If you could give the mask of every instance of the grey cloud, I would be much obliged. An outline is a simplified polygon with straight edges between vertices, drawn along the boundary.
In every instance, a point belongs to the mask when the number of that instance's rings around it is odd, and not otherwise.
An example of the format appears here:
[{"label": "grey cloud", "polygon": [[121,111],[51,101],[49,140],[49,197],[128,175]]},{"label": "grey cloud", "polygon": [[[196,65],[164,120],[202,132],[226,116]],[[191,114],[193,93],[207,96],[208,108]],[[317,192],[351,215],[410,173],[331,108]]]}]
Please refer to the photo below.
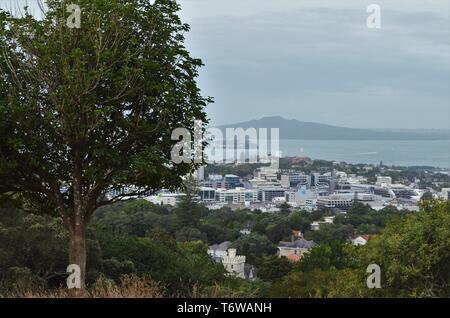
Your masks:
[{"label": "grey cloud", "polygon": [[211,115],[218,124],[256,118],[266,115],[275,115],[356,127],[374,126],[383,127],[450,127],[449,62],[449,19],[440,13],[391,11],[383,14],[383,28],[379,30],[368,30],[365,26],[366,12],[352,9],[310,8],[306,10],[298,10],[267,12],[245,16],[216,16],[196,18],[192,21],[193,35],[188,42],[194,53],[203,57],[207,65],[203,73],[201,82],[205,92],[216,97],[217,104],[211,107]]}]

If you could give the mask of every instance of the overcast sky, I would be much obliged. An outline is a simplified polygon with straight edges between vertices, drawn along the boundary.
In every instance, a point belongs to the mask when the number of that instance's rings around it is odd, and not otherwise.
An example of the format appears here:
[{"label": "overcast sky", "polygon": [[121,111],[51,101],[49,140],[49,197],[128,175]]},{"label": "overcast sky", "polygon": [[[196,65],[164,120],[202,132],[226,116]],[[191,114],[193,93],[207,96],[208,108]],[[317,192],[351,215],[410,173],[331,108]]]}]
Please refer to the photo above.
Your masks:
[{"label": "overcast sky", "polygon": [[[194,56],[202,58],[206,65],[201,72],[200,85],[205,95],[214,96],[216,103],[207,108],[214,125],[232,123],[274,115],[306,121],[318,122],[350,127],[394,128],[450,128],[450,0],[230,0],[179,0],[182,6],[181,14],[184,21],[191,25],[191,31],[187,36],[187,45]],[[367,6],[373,3],[381,5],[382,29],[367,29]],[[13,2],[18,0],[0,0],[0,5]]]},{"label": "overcast sky", "polygon": [[[389,0],[383,1],[343,0],[182,0],[182,18],[192,26],[187,43],[193,54],[202,58],[206,65],[202,72],[200,83],[205,94],[213,96],[217,102],[208,109],[214,124],[225,124],[272,115],[280,115],[288,118],[353,127],[398,128],[450,128],[450,0]],[[367,6],[375,2],[381,6],[382,29],[367,29]]]}]

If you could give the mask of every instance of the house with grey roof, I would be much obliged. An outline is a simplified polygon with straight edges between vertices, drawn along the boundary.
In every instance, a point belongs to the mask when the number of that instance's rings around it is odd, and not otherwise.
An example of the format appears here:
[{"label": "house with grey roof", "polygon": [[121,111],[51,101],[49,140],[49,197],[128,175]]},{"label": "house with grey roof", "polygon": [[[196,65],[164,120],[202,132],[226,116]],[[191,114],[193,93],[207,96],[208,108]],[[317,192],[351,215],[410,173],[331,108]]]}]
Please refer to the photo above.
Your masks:
[{"label": "house with grey roof", "polygon": [[303,239],[299,239],[292,242],[285,242],[281,241],[278,245],[278,257],[286,257],[292,261],[297,261],[301,260],[308,251],[318,245],[314,241],[310,241]]}]

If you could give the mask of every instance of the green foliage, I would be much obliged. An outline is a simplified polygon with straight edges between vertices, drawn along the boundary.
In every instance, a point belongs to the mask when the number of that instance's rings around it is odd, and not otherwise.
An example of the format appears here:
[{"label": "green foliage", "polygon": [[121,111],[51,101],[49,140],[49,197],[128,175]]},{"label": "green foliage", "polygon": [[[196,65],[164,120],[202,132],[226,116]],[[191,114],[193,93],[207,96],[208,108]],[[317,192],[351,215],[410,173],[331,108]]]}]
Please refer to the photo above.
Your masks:
[{"label": "green foliage", "polygon": [[[66,275],[68,235],[64,228],[60,219],[24,213],[13,209],[0,209],[0,285],[11,287],[11,283],[15,280],[21,285],[28,279],[30,283],[37,282],[43,286],[59,286],[64,284]],[[89,231],[87,242],[90,269],[87,275],[89,281],[95,280],[101,263],[99,247],[93,232]]]},{"label": "green foliage", "polygon": [[[314,248],[297,268],[272,286],[270,296],[279,297],[449,297],[450,293],[450,201],[442,202],[432,200],[422,202],[422,210],[417,213],[407,215],[400,219],[394,219],[390,221],[380,235],[374,236],[366,245],[357,247],[338,245],[324,245]],[[369,264],[378,264],[381,269],[381,289],[369,289],[366,285],[367,275],[366,270]]]},{"label": "green foliage", "polygon": [[347,212],[348,214],[353,215],[365,215],[369,214],[372,210],[369,205],[361,203],[362,202],[355,202],[350,208]]},{"label": "green foliage", "polygon": [[[74,171],[78,172],[82,186],[82,196],[90,210],[95,209],[97,199],[106,188],[130,184],[156,189],[178,186],[182,183],[181,176],[193,171],[198,165],[185,163],[174,166],[171,161],[171,152],[174,141],[170,140],[173,129],[183,127],[192,130],[194,120],[207,121],[204,108],[210,99],[202,97],[195,81],[202,63],[199,59],[192,58],[184,47],[184,34],[190,27],[182,23],[177,14],[180,6],[173,0],[161,0],[152,5],[147,1],[133,0],[80,0],[76,2],[82,9],[82,28],[69,30],[64,23],[54,21],[65,21],[69,14],[62,10],[60,1],[47,0],[48,12],[42,20],[36,20],[30,15],[17,19],[0,10],[0,41],[4,54],[0,55],[0,132],[3,137],[0,142],[0,190],[45,196],[55,205],[59,197],[69,209],[73,208]],[[63,185],[68,187],[66,192],[59,192]]]},{"label": "green foliage", "polygon": [[279,208],[280,208],[280,213],[285,214],[285,215],[290,213],[291,211],[291,206],[287,203],[285,202],[281,204]]},{"label": "green foliage", "polygon": [[169,213],[165,207],[156,206],[144,200],[131,200],[124,202],[120,202],[112,206],[101,208],[96,214],[93,220],[95,224],[109,229],[118,234],[123,234],[142,237],[154,229],[158,229],[159,228],[168,230],[170,232],[175,231],[176,227],[175,216]]},{"label": "green foliage", "polygon": [[128,262],[127,267],[140,276],[149,276],[154,280],[164,284],[169,294],[180,294],[180,296],[188,294],[194,285],[198,285],[213,284],[224,279],[224,269],[222,265],[214,263],[206,252],[207,248],[204,243],[198,242],[176,243],[174,239],[164,240],[159,240],[148,237],[139,237],[121,236],[113,234],[107,231],[100,231],[98,235],[104,258],[108,259],[116,259],[120,267],[123,266],[123,262]]},{"label": "green foliage", "polygon": [[315,270],[321,270],[325,271],[342,269],[348,267],[352,266],[352,261],[348,255],[347,246],[349,246],[338,241],[337,241],[317,246],[307,253],[302,261],[297,263],[295,267],[298,271],[309,272]]},{"label": "green foliage", "polygon": [[174,210],[175,215],[177,216],[178,226],[181,227],[198,227],[200,223],[200,219],[202,215],[206,213],[205,211],[206,209],[203,205],[193,200],[191,194],[187,194],[181,201]]},{"label": "green foliage", "polygon": [[[200,289],[200,297],[215,298],[254,298],[267,297],[270,287],[270,283],[264,281],[259,279],[252,281],[245,281],[241,279],[233,278],[228,278],[225,282],[211,286],[207,286]],[[198,294],[193,294],[194,298]]]},{"label": "green foliage", "polygon": [[239,238],[233,242],[232,246],[238,250],[240,255],[245,255],[248,263],[257,265],[256,264],[260,258],[264,255],[271,255],[277,252],[276,245],[269,241],[267,237],[256,233],[252,233],[249,235],[243,236]]},{"label": "green foliage", "polygon": [[302,211],[297,211],[293,213],[288,217],[287,221],[291,226],[293,229],[297,229],[305,233],[305,232],[310,230],[311,224],[314,220],[313,221],[313,216],[310,212]]},{"label": "green foliage", "polygon": [[[250,282],[235,278],[226,278],[223,266],[214,262],[206,252],[207,248],[206,242],[213,237],[219,242],[222,234],[226,236],[230,229],[219,230],[223,224],[239,229],[250,221],[266,225],[268,236],[274,229],[291,227],[288,222],[296,214],[301,216],[303,212],[296,212],[289,216],[282,216],[263,213],[254,215],[248,211],[233,211],[226,209],[208,213],[205,218],[199,220],[199,228],[177,228],[168,227],[161,221],[157,227],[150,226],[142,231],[145,235],[136,235],[140,220],[137,216],[151,215],[155,217],[173,219],[177,225],[177,217],[171,208],[155,206],[144,201],[127,201],[101,210],[95,221],[95,226],[89,230],[88,241],[89,269],[88,281],[93,282],[101,276],[119,283],[125,275],[133,275],[141,279],[149,278],[160,283],[166,296],[255,297],[449,297],[450,232],[450,203],[425,200],[421,202],[421,212],[404,215],[395,209],[387,208],[378,212],[387,224],[380,234],[373,236],[365,246],[354,246],[343,240],[335,239],[346,233],[346,217],[336,225],[324,225],[317,238],[322,243],[308,252],[301,262],[294,263],[276,256],[276,246],[267,237],[254,231],[249,235],[240,235],[233,243],[239,254],[247,256],[247,262],[256,266],[257,280]],[[0,289],[5,290],[57,287],[63,284],[65,276],[67,235],[59,219],[22,213],[11,209],[2,209],[0,215]],[[381,289],[367,289],[367,265],[376,263],[381,267]],[[203,237],[201,242],[192,237],[182,239],[176,236],[183,234],[183,229],[191,230]],[[347,217],[372,217],[372,210],[365,214],[348,214]],[[306,236],[318,234],[307,232]],[[228,216],[220,221],[222,215]]]},{"label": "green foliage", "polygon": [[290,272],[293,268],[293,264],[285,257],[279,257],[276,255],[271,255],[263,257],[261,262],[258,267],[258,278],[267,281],[272,282],[281,278]]},{"label": "green foliage", "polygon": [[333,284],[336,280],[336,271],[326,271],[317,270],[309,272],[293,272],[287,275],[272,285],[268,296],[278,298],[278,297],[309,298],[320,298],[327,297]]},{"label": "green foliage", "polygon": [[422,212],[413,214],[389,224],[381,234],[370,241],[361,252],[359,263],[364,264],[377,263],[381,268],[383,276],[383,289],[404,297],[450,297],[450,201],[442,202],[430,201]]},{"label": "green foliage", "polygon": [[337,215],[333,223],[343,225],[343,224],[352,225],[356,230],[357,234],[378,234],[385,226],[389,222],[402,217],[411,212],[397,210],[397,208],[388,206],[378,211],[373,210],[367,205],[358,202],[352,205],[346,215]]},{"label": "green foliage", "polygon": [[198,228],[192,227],[183,227],[181,228],[175,232],[175,237],[178,241],[182,242],[193,241],[197,241],[199,240],[206,241],[207,239],[206,235],[199,230]]},{"label": "green foliage", "polygon": [[231,231],[224,228],[219,225],[213,224],[205,224],[201,226],[200,231],[206,235],[206,239],[209,245],[210,244],[218,244],[225,241],[229,241],[233,239],[233,235]]},{"label": "green foliage", "polygon": [[102,271],[108,274],[106,275],[115,281],[120,281],[121,277],[125,275],[136,273],[137,271],[133,262],[129,260],[125,260],[121,261],[114,257],[111,257],[113,258],[103,260],[102,263]]},{"label": "green foliage", "polygon": [[[174,164],[172,151],[178,140],[172,140],[172,134],[176,128],[185,128],[192,136],[196,125],[204,129],[208,121],[204,107],[213,100],[202,96],[196,81],[202,61],[191,56],[184,46],[184,35],[190,28],[178,18],[179,4],[174,0],[159,0],[155,3],[139,0],[77,0],[76,4],[82,8],[81,28],[69,28],[65,22],[70,14],[65,8],[66,1],[46,0],[46,14],[37,19],[26,8],[23,16],[16,17],[0,9],[0,129],[0,195],[11,195],[18,206],[24,210],[60,216],[69,234],[69,261],[81,267],[81,288],[78,294],[83,295],[87,275],[85,231],[96,209],[127,197],[131,197],[162,188],[175,189],[182,186],[184,176],[195,171],[202,164],[193,160]],[[148,224],[132,230],[134,235],[144,235]],[[122,192],[131,184],[134,190]]]},{"label": "green foliage", "polygon": [[352,236],[354,232],[353,226],[349,224],[321,224],[319,230],[306,233],[305,238],[309,240],[313,240],[315,242],[320,244],[324,244],[331,243],[336,241],[345,242],[349,240]]},{"label": "green foliage", "polygon": [[272,243],[277,244],[284,239],[284,240],[292,238],[291,237],[292,233],[292,229],[290,225],[286,223],[282,222],[284,223],[280,223],[273,225],[268,225],[265,232],[266,232],[267,237]]}]

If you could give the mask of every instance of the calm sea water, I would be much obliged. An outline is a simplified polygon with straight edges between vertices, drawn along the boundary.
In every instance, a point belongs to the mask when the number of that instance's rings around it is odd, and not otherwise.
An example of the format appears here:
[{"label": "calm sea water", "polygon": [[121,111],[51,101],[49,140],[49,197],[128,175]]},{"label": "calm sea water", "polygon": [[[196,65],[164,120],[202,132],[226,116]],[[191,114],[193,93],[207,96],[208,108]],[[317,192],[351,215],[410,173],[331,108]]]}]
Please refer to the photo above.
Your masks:
[{"label": "calm sea water", "polygon": [[280,148],[283,156],[307,156],[313,159],[317,159],[343,161],[350,163],[358,163],[379,164],[381,160],[385,165],[411,166],[431,166],[445,168],[450,168],[450,140],[438,141],[399,141],[373,140],[369,141],[341,140],[280,140]]}]

